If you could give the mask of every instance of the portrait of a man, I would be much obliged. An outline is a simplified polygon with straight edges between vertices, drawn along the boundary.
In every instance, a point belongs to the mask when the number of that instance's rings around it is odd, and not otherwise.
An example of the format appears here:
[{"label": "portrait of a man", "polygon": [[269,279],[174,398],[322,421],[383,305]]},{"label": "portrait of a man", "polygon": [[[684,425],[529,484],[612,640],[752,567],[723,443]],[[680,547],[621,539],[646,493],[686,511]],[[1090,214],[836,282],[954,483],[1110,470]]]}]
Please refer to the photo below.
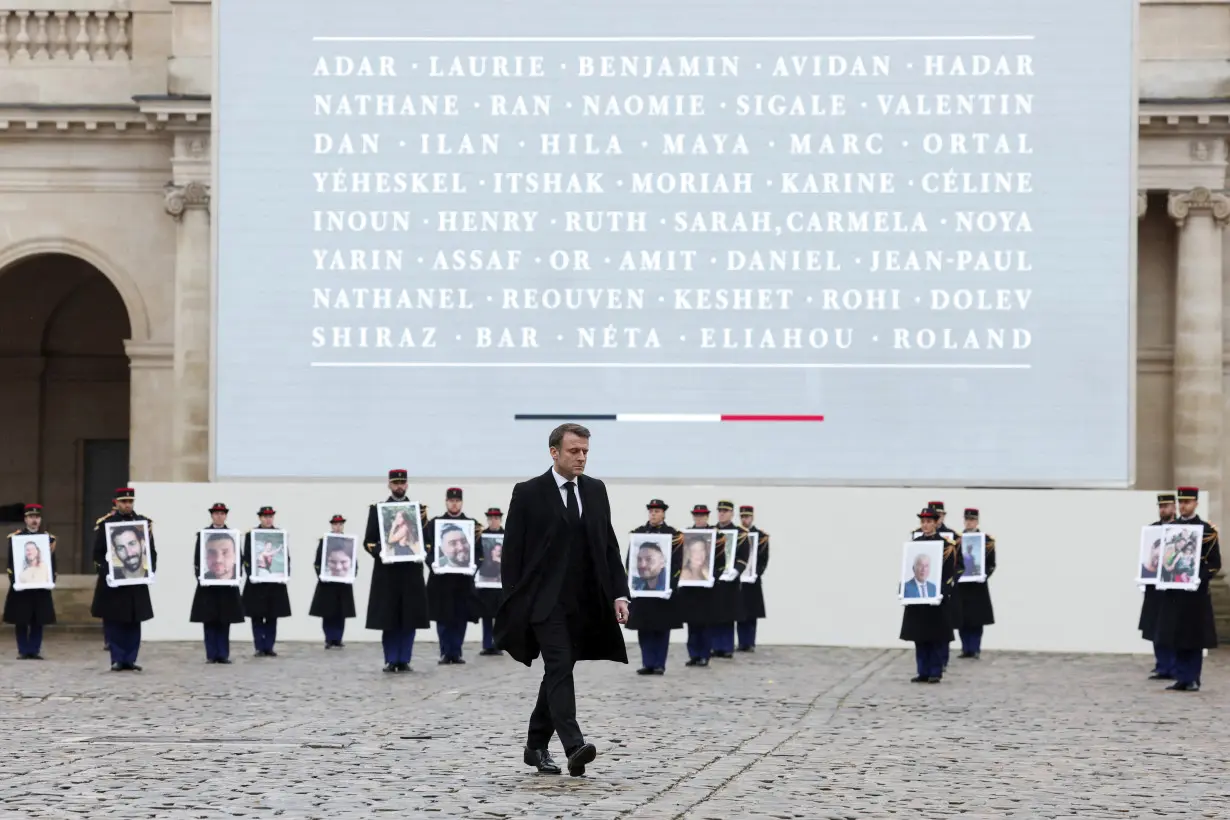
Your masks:
[{"label": "portrait of a man", "polygon": [[1148,585],[1155,585],[1161,558],[1163,535],[1163,527],[1158,525],[1143,526],[1139,546],[1137,583]]},{"label": "portrait of a man", "polygon": [[671,574],[670,558],[671,554],[671,536],[667,534],[639,534],[634,534],[630,542],[629,555],[629,586],[632,597],[667,597],[670,589],[669,581]]},{"label": "portrait of a man", "polygon": [[435,536],[436,554],[433,569],[436,573],[474,574],[476,564],[473,549],[474,521],[465,519],[436,519],[435,524]]},{"label": "portrait of a man", "polygon": [[109,567],[108,582],[113,586],[149,584],[150,570],[148,521],[134,520],[135,521],[110,522],[106,524],[105,538],[108,547]]},{"label": "portrait of a man", "polygon": [[904,603],[935,603],[939,596],[939,578],[944,542],[922,540],[906,544],[903,551],[903,565],[900,586],[900,596]]},{"label": "portrait of a man", "polygon": [[321,567],[321,580],[345,583],[353,583],[356,570],[355,558],[356,548],[356,536],[330,533],[324,537],[323,556]]},{"label": "portrait of a man", "polygon": [[502,580],[502,558],[504,533],[490,534],[484,533],[480,538],[480,548],[482,552],[482,562],[475,576],[475,586],[479,588],[501,588]]},{"label": "portrait of a man", "polygon": [[960,541],[964,569],[959,581],[963,583],[971,583],[982,582],[986,580],[986,549],[985,534],[978,532],[966,532],[961,534]]},{"label": "portrait of a man", "polygon": [[424,560],[425,552],[423,546],[422,524],[418,504],[413,502],[385,502],[377,505],[380,523],[381,545],[381,560],[386,563],[409,562],[420,562]]},{"label": "portrait of a man", "polygon": [[28,589],[50,589],[54,587],[54,580],[51,570],[50,536],[45,533],[34,533],[24,532],[12,536],[13,573],[12,577],[13,589],[17,591]]},{"label": "portrait of a man", "polygon": [[289,578],[287,555],[287,536],[284,530],[256,528],[251,531],[251,570],[253,579],[263,582],[282,583]]},{"label": "portrait of a man", "polygon": [[704,529],[689,529],[683,531],[682,565],[679,576],[679,586],[693,586],[712,587],[714,583],[714,565],[716,554],[716,541],[719,531]]},{"label": "portrait of a man", "polygon": [[240,540],[238,531],[206,529],[199,532],[201,574],[199,579],[202,585],[237,586],[240,580],[238,567],[239,561],[239,546]]}]

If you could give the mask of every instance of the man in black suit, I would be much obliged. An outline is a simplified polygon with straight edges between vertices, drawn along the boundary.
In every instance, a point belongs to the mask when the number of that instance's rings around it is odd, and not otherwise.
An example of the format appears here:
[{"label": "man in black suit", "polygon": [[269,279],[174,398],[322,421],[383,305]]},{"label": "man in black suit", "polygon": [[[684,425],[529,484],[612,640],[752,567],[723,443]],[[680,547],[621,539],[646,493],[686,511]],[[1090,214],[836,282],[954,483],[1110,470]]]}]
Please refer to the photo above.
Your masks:
[{"label": "man in black suit", "polygon": [[576,660],[607,660],[627,664],[627,655],[620,625],[627,622],[629,591],[618,542],[612,526],[609,501],[604,483],[583,474],[589,450],[590,430],[575,424],[562,424],[550,433],[549,448],[554,465],[545,474],[515,485],[508,510],[502,559],[502,586],[504,597],[496,616],[495,633],[496,645],[527,666],[541,653],[545,670],[530,720],[524,762],[544,773],[558,774],[561,770],[547,750],[552,734],[558,734],[566,752],[569,774],[578,777],[596,757],[596,748],[585,741],[576,720],[573,669]]}]

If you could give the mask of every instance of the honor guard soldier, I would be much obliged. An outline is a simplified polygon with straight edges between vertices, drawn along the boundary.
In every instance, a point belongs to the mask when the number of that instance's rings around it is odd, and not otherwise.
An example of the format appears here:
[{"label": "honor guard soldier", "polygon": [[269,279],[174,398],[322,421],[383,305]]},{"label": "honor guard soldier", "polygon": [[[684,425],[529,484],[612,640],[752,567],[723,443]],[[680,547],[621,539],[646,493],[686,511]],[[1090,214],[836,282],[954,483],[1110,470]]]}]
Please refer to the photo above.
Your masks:
[{"label": "honor guard soldier", "polygon": [[[328,565],[329,557],[323,554],[324,538],[320,538],[316,548],[314,560],[314,568],[317,580],[315,591],[310,605],[309,616],[321,618],[326,650],[344,647],[343,639],[346,619],[356,616],[353,587],[351,583],[327,582],[321,580],[322,564]],[[332,534],[343,534],[346,519],[337,513],[329,521]],[[346,555],[344,551],[339,551],[338,559]],[[347,557],[357,562],[358,555]]]},{"label": "honor guard soldier", "polygon": [[111,671],[141,671],[137,662],[141,640],[141,623],[152,619],[154,615],[148,585],[140,584],[117,586],[107,586],[105,579],[112,570],[107,541],[106,524],[119,522],[148,521],[149,570],[157,572],[157,554],[151,519],[134,512],[135,491],[131,488],[120,488],[115,491],[115,511],[96,523],[94,534],[93,557],[96,569],[102,580],[102,586],[96,591],[97,615],[103,619],[104,633],[111,655]]},{"label": "honor guard soldier", "polygon": [[[495,647],[493,633],[494,619],[502,598],[502,590],[498,588],[483,587],[475,590],[481,622],[482,634],[482,648],[479,654],[485,656],[496,656],[503,655],[503,651]],[[493,535],[504,533],[502,524],[503,514],[499,507],[490,507],[485,514],[487,525],[482,533]],[[484,557],[481,547],[481,537],[476,535],[475,549],[478,574],[484,572]],[[498,570],[493,577],[500,578]]]},{"label": "honor guard soldier", "polygon": [[[274,648],[277,635],[277,619],[292,616],[287,583],[253,583],[252,529],[244,535],[243,554],[243,566],[247,579],[244,586],[242,597],[244,609],[251,622],[255,652],[254,657],[278,657]],[[263,506],[257,511],[259,525],[254,529],[274,529],[275,510],[269,506]],[[291,573],[289,547],[286,551],[286,571]]]},{"label": "honor guard soldier", "polygon": [[[366,629],[381,630],[385,662],[384,671],[392,673],[409,672],[416,630],[430,626],[422,562],[384,563],[381,558],[381,531],[377,504],[371,504],[364,539],[364,548],[375,559],[366,619]],[[407,470],[394,468],[388,474],[390,495],[385,503],[407,502]],[[426,506],[420,505],[420,525],[426,530]]]},{"label": "honor guard soldier", "polygon": [[[433,568],[427,584],[429,617],[436,622],[440,651],[439,665],[464,664],[463,646],[467,624],[478,620],[473,574],[439,573],[434,571],[436,555],[435,521],[474,521],[462,513],[463,495],[461,488],[453,487],[446,490],[446,512],[428,521],[424,536],[427,558]],[[475,520],[474,526],[475,545],[479,542],[482,530]]]},{"label": "honor guard soldier", "polygon": [[1199,549],[1199,586],[1197,590],[1161,589],[1155,634],[1155,640],[1174,652],[1174,682],[1167,690],[1199,692],[1204,650],[1214,648],[1218,645],[1214,614],[1209,589],[1210,580],[1222,569],[1218,532],[1216,528],[1196,515],[1198,488],[1189,486],[1177,488],[1179,515],[1176,524],[1202,526],[1203,535]]},{"label": "honor guard soldier", "polygon": [[[670,556],[664,556],[656,543],[648,542],[640,545],[634,536],[631,541],[632,554],[625,563],[636,568],[630,584],[632,590],[644,589],[671,592],[676,590],[682,558],[683,535],[665,522],[665,513],[670,507],[661,499],[652,499],[647,504],[648,522],[633,530],[632,534],[666,534],[671,536]],[[683,624],[670,597],[633,597],[630,602],[630,613],[625,629],[637,632],[642,658],[642,667],[636,672],[640,675],[663,675],[668,655],[671,630],[681,628]]]},{"label": "honor guard soldier", "polygon": [[[687,625],[687,648],[689,659],[684,666],[708,667],[712,654],[711,633],[709,628],[717,621],[711,588],[695,586],[677,587],[672,597],[679,618]],[[693,521],[691,529],[714,529],[707,521],[710,513],[707,505],[697,504],[691,510]],[[680,565],[681,572],[688,560],[688,545],[685,534]],[[719,566],[715,557],[713,567]]]},{"label": "honor guard soldier", "polygon": [[[995,624],[989,585],[989,580],[996,568],[996,552],[994,538],[985,534],[985,574],[987,581],[962,583],[957,585],[956,594],[959,601],[960,625],[958,630],[962,646],[961,658],[976,659],[980,658],[981,644],[984,627]],[[979,523],[980,515],[977,508],[964,508],[964,533],[980,533]],[[970,569],[964,565],[964,553],[962,557],[963,570]]]},{"label": "honor guard soldier", "polygon": [[949,540],[956,541],[958,533],[946,525],[946,514],[944,502],[940,501],[932,501],[927,504],[931,509],[935,510],[938,515],[938,523],[936,529],[937,533],[945,537]]},{"label": "honor guard soldier", "polygon": [[[100,574],[97,579],[91,603],[90,612],[91,616],[101,619],[103,617],[100,608],[101,588],[105,586],[105,576]],[[110,511],[106,514],[96,519],[95,526],[96,530],[107,517],[115,513],[117,509],[114,499]],[[103,645],[104,651],[110,651],[110,643],[108,633],[104,627]]]},{"label": "honor guard soldier", "polygon": [[[1155,666],[1150,675],[1151,680],[1174,680],[1174,651],[1158,643],[1154,636],[1162,591],[1157,590],[1153,584],[1144,585],[1144,593],[1138,625],[1142,638],[1152,642],[1155,658]],[[1175,507],[1176,497],[1174,492],[1158,493],[1157,499],[1159,519],[1150,526],[1157,526],[1174,523],[1176,512]],[[1149,569],[1155,578],[1159,567],[1155,565]],[[1153,560],[1160,560],[1160,550]]]},{"label": "honor guard soldier", "polygon": [[[231,664],[229,636],[231,625],[244,622],[245,614],[239,586],[201,585],[201,551],[200,534],[198,531],[193,555],[194,577],[198,580],[190,611],[190,622],[203,624],[205,648],[207,663]],[[216,549],[230,554],[220,556],[221,563],[229,565],[231,571],[237,576],[240,557],[237,544],[229,537],[210,536],[218,539]],[[210,523],[205,530],[227,530],[227,517],[229,510],[225,504],[215,503],[209,509]]]},{"label": "honor guard soldier", "polygon": [[[769,534],[754,525],[754,507],[750,505],[743,505],[739,508],[741,524],[748,533],[758,533],[755,573],[756,577],[754,581],[743,581],[740,587],[741,605],[740,620],[737,624],[738,652],[754,652],[756,644],[757,621],[764,618],[766,614],[762,583],[762,576],[769,562]],[[749,564],[750,562],[750,540],[749,542]]]},{"label": "honor guard soldier", "polygon": [[[946,515],[944,501],[930,501],[927,506],[938,514],[936,530],[938,534],[947,540],[957,542],[960,535],[945,524]],[[958,595],[954,594],[945,599],[945,605],[948,609],[951,623],[954,630],[959,629],[962,623],[961,606],[961,600]],[[941,651],[945,671],[950,658],[950,648],[949,643],[945,643]],[[948,642],[952,641],[951,635]]]},{"label": "honor guard soldier", "polygon": [[[715,616],[719,620],[711,628],[711,653],[713,657],[728,659],[734,658],[735,640],[735,625],[741,616],[741,576],[748,562],[750,546],[745,529],[733,520],[734,504],[728,500],[720,500],[717,505],[718,515],[717,530],[735,530],[737,535],[733,543],[725,536],[719,536],[719,553],[715,562],[715,573],[721,571],[713,586],[713,596],[715,603]],[[729,568],[722,570],[730,560]]]},{"label": "honor guard soldier", "polygon": [[917,605],[903,606],[903,616],[899,639],[915,643],[917,674],[911,682],[922,683],[939,683],[944,675],[943,650],[954,637],[950,602],[954,596],[954,589],[962,571],[962,558],[957,544],[937,532],[939,513],[928,506],[918,514],[921,532],[914,541],[943,541],[940,593],[943,597],[939,605]]},{"label": "honor guard soldier", "polygon": [[[8,556],[7,573],[10,586],[4,603],[3,622],[14,625],[15,629],[19,660],[42,660],[41,651],[44,627],[57,622],[50,588],[14,589],[14,584],[54,584],[56,573],[55,549],[56,538],[41,527],[43,507],[39,504],[26,504],[23,510],[24,528],[16,530],[8,536]],[[45,564],[38,545],[22,539],[22,535],[48,535],[50,556]]]}]

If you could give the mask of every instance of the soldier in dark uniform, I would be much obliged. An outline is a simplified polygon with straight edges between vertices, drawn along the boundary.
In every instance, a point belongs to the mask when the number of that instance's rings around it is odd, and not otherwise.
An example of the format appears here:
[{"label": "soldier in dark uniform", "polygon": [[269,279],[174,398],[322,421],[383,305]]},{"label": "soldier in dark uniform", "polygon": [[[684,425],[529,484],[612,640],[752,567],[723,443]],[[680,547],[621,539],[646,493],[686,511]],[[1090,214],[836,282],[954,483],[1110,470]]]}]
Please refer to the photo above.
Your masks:
[{"label": "soldier in dark uniform", "polygon": [[[478,622],[478,606],[472,574],[437,573],[433,570],[427,582],[427,594],[429,615],[436,623],[440,649],[439,664],[465,664],[462,654],[467,622]],[[446,512],[430,520],[425,528],[424,537],[428,564],[434,567],[435,557],[435,521],[440,520],[474,520],[462,513],[463,495],[461,488],[453,487],[446,490]],[[473,549],[478,544],[482,529],[475,520]]]},{"label": "soldier in dark uniform", "polygon": [[[384,671],[392,673],[409,672],[416,630],[430,626],[422,562],[402,562],[385,564],[380,557],[381,533],[377,504],[371,504],[364,539],[364,548],[375,560],[366,618],[366,629],[381,630],[385,662]],[[386,503],[406,502],[407,470],[394,468],[388,472],[390,494]],[[426,531],[426,505],[420,505],[421,524]]]},{"label": "soldier in dark uniform", "polygon": [[24,529],[16,530],[8,536],[8,556],[7,573],[10,585],[3,609],[3,622],[13,624],[15,629],[19,660],[42,660],[41,649],[44,627],[57,622],[51,589],[27,589],[18,591],[13,588],[14,582],[20,578],[25,562],[25,548],[20,536],[27,534],[47,534],[50,542],[50,564],[47,577],[53,584],[56,576],[55,536],[42,529],[42,504],[26,504],[23,511]]},{"label": "soldier in dark uniform", "polygon": [[[707,667],[712,656],[711,633],[708,628],[717,620],[712,596],[714,590],[704,587],[686,586],[677,588],[672,596],[676,612],[687,628],[687,648],[689,659],[684,666]],[[691,510],[693,521],[691,529],[714,529],[707,521],[710,513],[707,505],[697,504]],[[714,563],[715,570],[721,566],[722,556],[716,556]],[[685,552],[681,557],[681,569],[686,557]]]},{"label": "soldier in dark uniform", "polygon": [[[636,672],[640,675],[663,675],[668,655],[671,630],[681,628],[683,623],[671,598],[634,597],[630,600],[630,613],[625,628],[637,632],[642,658],[642,667]],[[647,504],[648,522],[632,530],[633,534],[667,534],[672,535],[668,577],[665,582],[667,589],[676,590],[682,558],[683,536],[679,531],[665,523],[665,513],[670,507],[661,499],[653,499]],[[629,558],[626,564],[639,561],[639,556]],[[632,541],[632,549],[637,549],[635,537]],[[664,560],[659,563],[666,573]]]},{"label": "soldier in dark uniform", "polygon": [[[486,587],[475,589],[481,621],[482,633],[482,648],[479,654],[485,656],[496,656],[503,655],[503,651],[495,647],[493,635],[494,619],[502,598],[502,589]],[[503,514],[499,507],[490,507],[485,514],[487,525],[483,532],[487,534],[503,534],[502,522]],[[475,546],[478,568],[477,572],[481,574],[484,570],[480,536],[476,535]]]},{"label": "soldier in dark uniform", "polygon": [[[996,569],[996,551],[993,537],[985,535],[985,565],[987,582],[973,582],[958,584],[956,590],[960,614],[959,634],[962,645],[961,658],[976,659],[980,658],[981,644],[984,627],[994,624],[994,616],[988,581]],[[964,511],[964,533],[979,533],[979,509],[967,507]],[[961,562],[964,566],[964,554]]]},{"label": "soldier in dark uniform", "polygon": [[[733,520],[734,506],[730,500],[720,500],[717,505],[718,515],[717,530],[736,530],[738,534],[733,544],[726,536],[720,536],[719,555],[715,563],[715,572],[718,576],[713,587],[713,597],[717,622],[711,626],[711,653],[713,657],[728,659],[734,658],[735,624],[741,617],[740,576],[746,567],[749,556],[750,545],[744,528]],[[732,567],[723,571],[727,554],[734,549]]]},{"label": "soldier in dark uniform", "polygon": [[[1158,643],[1154,637],[1161,594],[1153,585],[1144,585],[1144,593],[1138,627],[1143,638],[1152,642],[1155,656],[1155,666],[1150,675],[1150,680],[1174,680],[1174,654],[1171,649]],[[1158,493],[1157,499],[1159,519],[1150,526],[1159,526],[1175,522],[1175,492]]]},{"label": "soldier in dark uniform", "polygon": [[1174,682],[1167,690],[1197,692],[1200,688],[1204,649],[1216,648],[1218,644],[1214,615],[1209,589],[1210,581],[1222,568],[1218,533],[1216,527],[1197,516],[1198,487],[1177,487],[1179,517],[1175,523],[1203,526],[1203,536],[1200,548],[1199,586],[1198,590],[1161,589],[1154,640],[1174,651]]},{"label": "soldier in dark uniform", "polygon": [[[314,560],[314,568],[317,579],[316,588],[310,605],[309,616],[321,618],[326,650],[344,647],[343,639],[346,619],[355,617],[356,613],[352,583],[328,582],[320,580],[322,566],[329,558],[323,554],[324,538],[320,538],[316,548]],[[342,515],[336,514],[330,520],[331,533],[342,534],[346,520]],[[357,562],[359,556],[355,555],[350,559]]]},{"label": "soldier in dark uniform", "polygon": [[[229,634],[231,624],[243,623],[245,615],[239,586],[201,585],[200,556],[201,549],[200,536],[198,532],[194,549],[194,577],[198,579],[190,613],[190,622],[203,624],[205,648],[207,663],[230,664],[229,651]],[[211,522],[205,529],[227,529],[227,517],[229,510],[224,503],[214,503],[209,510]]]},{"label": "soldier in dark uniform", "polygon": [[[291,607],[286,583],[272,582],[253,582],[252,530],[244,534],[242,567],[247,576],[242,595],[243,607],[251,622],[256,657],[278,657],[274,647],[276,642],[278,618],[291,617]],[[277,513],[271,506],[263,506],[258,511],[258,529],[274,529],[274,517]],[[289,547],[286,553],[286,568],[288,576],[291,570]]]},{"label": "soldier in dark uniform", "polygon": [[111,573],[106,528],[107,523],[147,521],[150,571],[157,572],[157,557],[152,520],[133,511],[135,493],[132,488],[120,488],[115,491],[115,511],[97,522],[94,535],[93,556],[96,570],[103,580],[96,596],[96,609],[91,613],[103,619],[104,633],[111,655],[111,671],[140,671],[141,667],[136,663],[140,647],[142,622],[154,618],[148,585],[138,584],[112,587],[105,584],[105,580]]},{"label": "soldier in dark uniform", "polygon": [[741,603],[740,620],[737,625],[738,651],[751,653],[755,650],[758,619],[764,618],[766,614],[762,583],[762,576],[769,562],[769,534],[754,525],[754,507],[750,505],[742,505],[739,510],[742,526],[749,532],[758,533],[756,564],[756,580],[752,582],[743,582],[740,587]]},{"label": "soldier in dark uniform", "polygon": [[[956,542],[960,535],[945,524],[946,516],[944,501],[930,501],[927,506],[938,514],[936,532],[948,540]],[[945,605],[948,609],[952,626],[955,631],[960,628],[962,621],[960,597],[954,594],[945,599]],[[950,635],[949,643],[945,643],[941,650],[943,662],[943,667],[946,671],[950,658],[950,644],[953,639]]]},{"label": "soldier in dark uniform", "polygon": [[915,642],[917,675],[911,681],[918,683],[939,683],[943,675],[943,649],[953,638],[953,621],[950,604],[956,584],[963,570],[963,561],[957,544],[937,531],[939,513],[928,506],[918,514],[922,531],[915,540],[924,541],[938,540],[943,542],[940,593],[943,597],[940,605],[913,605],[903,606],[902,626],[899,635],[900,640]]},{"label": "soldier in dark uniform", "polygon": [[[91,603],[90,614],[94,617],[102,619],[100,608],[101,589],[105,586],[105,581],[104,576],[100,575],[97,579]],[[96,530],[107,517],[115,513],[117,508],[113,499],[113,503],[110,512],[96,519],[95,526]],[[110,646],[109,635],[104,627],[103,645],[104,651],[110,651]]]}]

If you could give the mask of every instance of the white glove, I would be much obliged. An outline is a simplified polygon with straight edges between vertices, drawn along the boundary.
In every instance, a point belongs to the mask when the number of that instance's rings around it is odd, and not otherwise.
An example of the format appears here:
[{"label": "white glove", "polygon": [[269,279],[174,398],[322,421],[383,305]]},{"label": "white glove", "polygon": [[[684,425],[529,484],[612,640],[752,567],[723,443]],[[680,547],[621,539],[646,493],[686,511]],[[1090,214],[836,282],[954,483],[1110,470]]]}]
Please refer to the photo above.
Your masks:
[{"label": "white glove", "polygon": [[729,582],[738,578],[738,570],[732,567],[724,571],[720,577],[720,581]]}]

